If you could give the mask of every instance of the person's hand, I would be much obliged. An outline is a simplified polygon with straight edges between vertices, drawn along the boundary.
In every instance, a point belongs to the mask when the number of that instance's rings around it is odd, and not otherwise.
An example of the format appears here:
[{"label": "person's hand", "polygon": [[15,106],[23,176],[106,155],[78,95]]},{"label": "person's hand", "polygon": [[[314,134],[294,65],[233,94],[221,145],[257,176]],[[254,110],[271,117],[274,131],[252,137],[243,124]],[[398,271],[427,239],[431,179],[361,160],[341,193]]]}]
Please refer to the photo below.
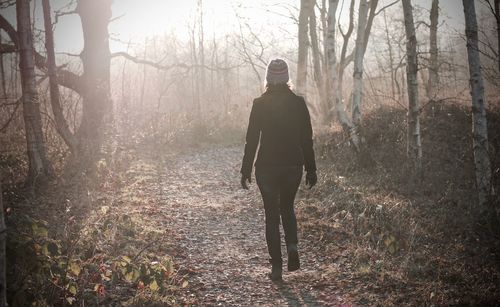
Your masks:
[{"label": "person's hand", "polygon": [[241,179],[241,184],[242,188],[247,190],[249,189],[247,183],[248,180],[248,183],[251,183],[251,176],[249,175],[242,174]]},{"label": "person's hand", "polygon": [[315,184],[316,186],[317,180],[317,175],[315,171],[313,172],[307,172],[306,177],[306,185],[308,185],[310,190]]}]

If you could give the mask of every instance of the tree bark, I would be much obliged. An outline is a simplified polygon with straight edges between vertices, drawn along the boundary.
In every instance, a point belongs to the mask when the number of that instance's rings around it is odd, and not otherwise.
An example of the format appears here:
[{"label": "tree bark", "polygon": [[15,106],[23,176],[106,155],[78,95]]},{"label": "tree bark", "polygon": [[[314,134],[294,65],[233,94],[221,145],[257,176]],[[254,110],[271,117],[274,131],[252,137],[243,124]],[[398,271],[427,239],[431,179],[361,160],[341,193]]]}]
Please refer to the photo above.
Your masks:
[{"label": "tree bark", "polygon": [[297,73],[297,77],[296,88],[297,92],[301,95],[306,96],[307,76],[308,49],[308,22],[311,10],[311,0],[301,0],[298,29],[298,52]]},{"label": "tree bark", "polygon": [[495,0],[494,7],[495,5],[495,12],[497,24],[497,34],[498,60],[498,69],[500,74],[500,0]]},{"label": "tree bark", "polygon": [[25,129],[29,167],[27,182],[28,186],[32,186],[40,179],[53,176],[50,164],[47,158],[43,136],[41,117],[39,106],[39,100],[36,85],[36,80],[34,58],[33,39],[31,30],[30,9],[29,0],[16,0],[16,6],[18,31],[18,37],[20,56],[20,68],[22,91],[23,116],[25,124]]},{"label": "tree bark", "polygon": [[465,26],[470,77],[471,96],[472,100],[473,138],[473,150],[475,166],[476,182],[478,191],[479,209],[480,213],[488,212],[488,200],[492,190],[491,185],[491,164],[488,149],[488,140],[486,110],[486,103],[484,95],[484,91],[478,43],[478,30],[474,2],[473,0],[463,0],[465,19]]},{"label": "tree bark", "polygon": [[54,42],[52,26],[50,4],[49,0],[42,0],[43,11],[45,32],[45,45],[47,53],[47,66],[49,79],[50,99],[57,130],[72,153],[76,153],[77,142],[75,137],[69,128],[69,126],[64,116],[60,101],[60,94],[57,80],[56,61],[55,59]]},{"label": "tree bark", "polygon": [[[3,54],[4,53],[0,54],[0,75],[2,87],[2,94],[4,97],[8,97],[7,96],[6,80],[5,76],[4,61]],[[0,33],[0,46],[2,43],[2,36]]]},{"label": "tree bark", "polygon": [[112,120],[112,103],[110,97],[110,58],[108,26],[111,16],[111,0],[79,0],[77,6],[77,11],[81,20],[84,39],[84,48],[80,56],[83,64],[83,89],[82,93],[83,103],[83,110],[82,121],[77,134],[80,152],[83,156],[83,163],[92,162],[98,155],[104,136],[105,125]]},{"label": "tree bark", "polygon": [[413,10],[411,0],[402,0],[404,16],[406,39],[406,47],[407,59],[406,72],[408,96],[409,103],[408,110],[407,146],[407,154],[413,165],[414,178],[420,180],[422,177],[422,152],[420,126],[420,106],[418,96],[418,82],[417,75],[418,71],[417,52],[417,43],[413,18]]},{"label": "tree bark", "polygon": [[316,86],[318,91],[319,103],[320,109],[322,114],[321,119],[324,124],[329,124],[331,120],[331,114],[329,105],[327,101],[327,94],[325,90],[325,82],[323,76],[323,71],[321,65],[321,57],[320,53],[318,37],[317,32],[317,25],[316,16],[314,8],[315,0],[313,0],[313,6],[309,20],[309,31],[310,35],[311,45],[313,60],[313,75]]},{"label": "tree bark", "polygon": [[7,298],[6,291],[7,287],[6,272],[6,243],[7,237],[5,221],[4,216],[4,210],[2,196],[3,196],[2,191],[2,176],[0,173],[0,307],[4,307],[7,306]]},{"label": "tree bark", "polygon": [[326,47],[326,60],[327,83],[329,106],[334,106],[337,117],[343,129],[349,136],[351,142],[357,152],[360,152],[360,141],[354,126],[345,111],[338,89],[338,66],[336,56],[335,36],[336,14],[339,2],[338,0],[329,0],[329,6],[327,16],[328,23],[326,39],[325,43]]},{"label": "tree bark", "polygon": [[391,98],[395,100],[395,92],[396,94],[395,85],[395,79],[394,58],[393,51],[387,20],[386,13],[384,10],[384,25],[387,48],[389,55],[390,76],[391,80]]},{"label": "tree bark", "polygon": [[433,103],[436,99],[437,90],[439,87],[439,80],[438,69],[439,71],[438,54],[437,35],[439,12],[439,0],[433,0],[431,9],[430,14],[430,46],[429,53],[430,51],[429,67],[428,69],[429,73],[429,77],[427,87],[427,94],[429,102]]},{"label": "tree bark", "polygon": [[[70,89],[80,94],[82,93],[83,89],[82,81],[80,76],[73,73],[60,67],[59,67],[57,71],[58,82],[60,85]],[[14,28],[4,17],[5,16],[0,15],[0,28],[4,30],[7,34],[13,43],[16,48],[13,52],[17,52],[19,49],[19,43],[17,31]],[[47,59],[34,50],[34,54],[35,62],[36,67],[42,71],[47,71],[47,67],[46,65]],[[10,79],[14,79],[18,75],[14,73],[14,78]],[[13,81],[13,85],[17,84]]]},{"label": "tree bark", "polygon": [[[347,48],[349,44],[350,38],[353,32],[354,28],[354,14],[355,0],[351,0],[349,11],[349,26],[345,34],[341,29],[341,33],[343,37],[343,43],[340,55],[340,59],[339,61],[338,68],[337,97],[337,101],[340,105],[337,106],[337,110],[338,109],[342,108],[343,111],[345,107],[343,100],[343,81],[345,70],[349,62],[346,60]],[[344,115],[342,116],[348,117],[344,110]]]},{"label": "tree bark", "polygon": [[358,134],[361,124],[361,109],[363,86],[363,64],[365,45],[365,31],[368,13],[368,5],[367,0],[360,0],[359,5],[357,34],[355,44],[354,62],[353,79],[353,87],[352,110],[352,119]]}]

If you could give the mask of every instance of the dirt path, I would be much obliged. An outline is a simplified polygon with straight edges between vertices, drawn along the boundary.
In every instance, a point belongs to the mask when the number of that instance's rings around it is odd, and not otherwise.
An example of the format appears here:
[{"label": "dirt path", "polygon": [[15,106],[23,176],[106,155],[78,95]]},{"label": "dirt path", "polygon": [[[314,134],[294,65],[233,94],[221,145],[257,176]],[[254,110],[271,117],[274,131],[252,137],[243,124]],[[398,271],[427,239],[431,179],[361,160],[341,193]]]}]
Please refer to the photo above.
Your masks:
[{"label": "dirt path", "polygon": [[310,306],[351,305],[333,284],[325,284],[321,277],[322,258],[314,253],[313,242],[308,242],[306,238],[300,238],[302,269],[297,272],[284,274],[284,283],[272,283],[266,276],[270,268],[264,234],[264,218],[260,195],[254,181],[249,192],[239,188],[239,170],[242,148],[237,147],[205,149],[197,153],[182,155],[166,162],[160,175],[160,181],[163,188],[160,196],[163,209],[173,218],[165,222],[167,227],[175,232],[178,242],[179,252],[176,261],[181,273],[188,274],[189,285],[185,292],[187,300],[199,305],[241,305],[254,306],[259,305]]}]

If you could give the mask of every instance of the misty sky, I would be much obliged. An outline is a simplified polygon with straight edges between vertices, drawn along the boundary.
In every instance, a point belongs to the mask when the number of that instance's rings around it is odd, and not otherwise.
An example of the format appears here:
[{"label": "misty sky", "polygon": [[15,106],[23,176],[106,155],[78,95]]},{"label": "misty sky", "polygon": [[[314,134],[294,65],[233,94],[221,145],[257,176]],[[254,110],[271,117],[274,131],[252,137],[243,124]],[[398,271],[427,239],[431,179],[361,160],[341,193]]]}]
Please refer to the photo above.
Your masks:
[{"label": "misty sky", "polygon": [[[112,51],[125,50],[127,42],[140,43],[144,41],[145,37],[167,33],[173,33],[181,39],[188,39],[188,25],[192,24],[193,17],[196,13],[196,0],[175,1],[171,0],[115,0],[113,4],[113,18],[118,18],[110,24],[109,29],[112,37],[111,46]],[[236,13],[246,18],[251,25],[257,29],[265,28],[271,31],[279,31],[280,35],[286,33],[295,34],[296,26],[288,16],[297,10],[300,0],[254,0],[250,1],[238,0],[204,0],[204,21],[206,36],[211,38],[214,34],[221,37],[228,32],[235,31],[237,24]],[[75,53],[80,52],[83,46],[80,21],[77,15],[62,16],[55,28],[56,50]],[[457,0],[440,0],[441,14],[440,18],[445,21],[446,25],[459,31],[463,31],[463,11],[461,1]],[[43,29],[43,22],[41,14],[41,1],[36,0],[36,26]],[[54,0],[50,2],[54,10],[61,8],[66,4],[68,0]],[[429,9],[431,0],[414,0],[413,4]],[[11,22],[15,23],[14,9],[9,9],[2,12]],[[344,0],[341,20],[347,17],[349,1]],[[390,2],[392,0],[380,0],[379,8]]]}]

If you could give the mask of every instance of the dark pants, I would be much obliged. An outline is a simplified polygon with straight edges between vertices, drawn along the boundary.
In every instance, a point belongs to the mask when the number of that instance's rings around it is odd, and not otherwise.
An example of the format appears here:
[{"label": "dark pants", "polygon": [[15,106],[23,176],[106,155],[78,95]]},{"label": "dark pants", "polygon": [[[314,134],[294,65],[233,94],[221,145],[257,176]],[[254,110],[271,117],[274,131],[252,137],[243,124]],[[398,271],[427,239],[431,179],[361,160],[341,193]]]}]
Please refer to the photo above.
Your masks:
[{"label": "dark pants", "polygon": [[256,168],[256,180],[262,196],[265,210],[266,238],[269,253],[273,264],[282,265],[282,260],[280,234],[279,226],[281,217],[285,234],[285,238],[286,244],[298,244],[297,233],[297,224],[294,209],[294,202],[295,196],[301,181],[302,173],[302,167],[296,166],[290,167],[264,167]]}]

